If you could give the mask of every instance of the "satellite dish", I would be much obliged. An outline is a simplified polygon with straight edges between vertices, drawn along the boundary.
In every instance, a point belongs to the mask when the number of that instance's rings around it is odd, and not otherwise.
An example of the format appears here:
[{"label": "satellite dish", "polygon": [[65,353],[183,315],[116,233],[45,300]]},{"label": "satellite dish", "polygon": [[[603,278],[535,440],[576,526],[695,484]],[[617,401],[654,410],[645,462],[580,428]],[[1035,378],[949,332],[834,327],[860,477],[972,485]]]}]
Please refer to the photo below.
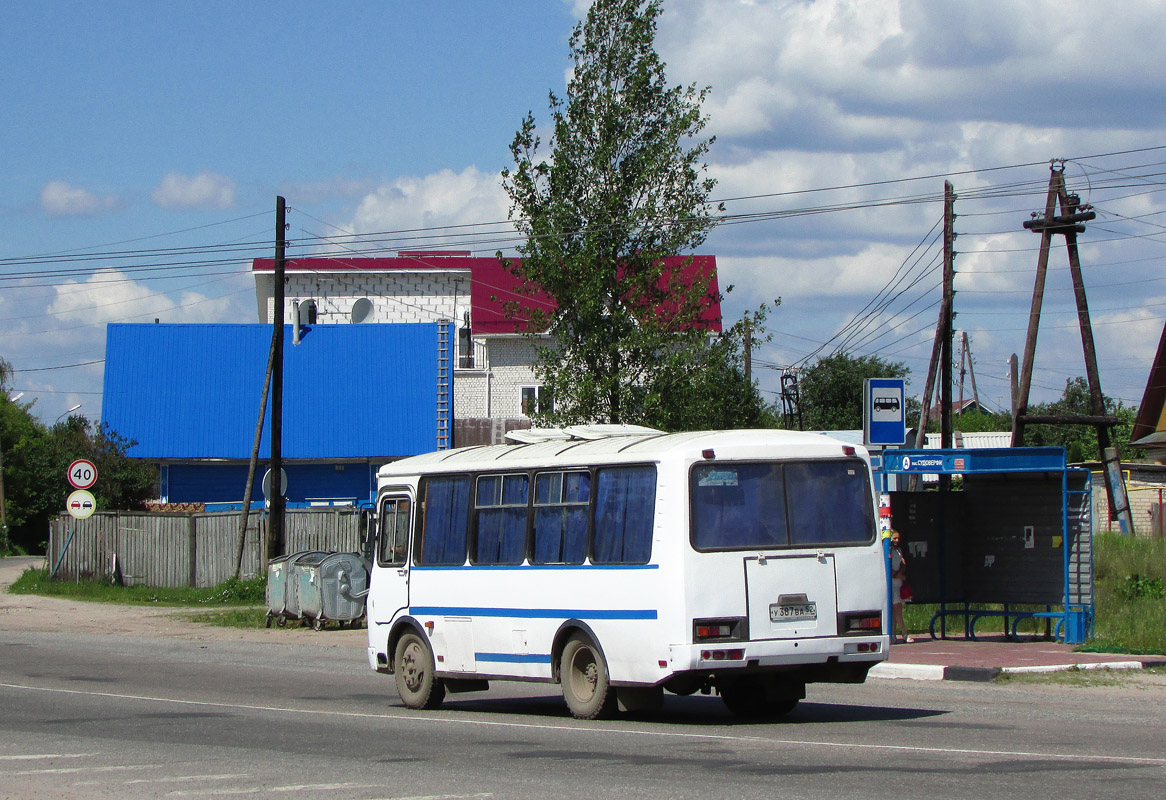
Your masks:
[{"label": "satellite dish", "polygon": [[366,322],[371,318],[373,309],[372,302],[367,298],[360,298],[354,303],[350,313],[351,323],[358,324]]}]

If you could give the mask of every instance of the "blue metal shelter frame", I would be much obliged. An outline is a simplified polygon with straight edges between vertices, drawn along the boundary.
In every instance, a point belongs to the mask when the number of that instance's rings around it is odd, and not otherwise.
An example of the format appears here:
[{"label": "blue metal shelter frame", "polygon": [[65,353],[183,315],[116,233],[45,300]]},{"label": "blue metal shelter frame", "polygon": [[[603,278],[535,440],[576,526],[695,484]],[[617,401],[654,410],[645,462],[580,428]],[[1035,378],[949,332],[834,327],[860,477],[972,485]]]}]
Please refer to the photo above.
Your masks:
[{"label": "blue metal shelter frame", "polygon": [[[930,629],[934,638],[937,621],[944,636],[946,616],[964,616],[966,635],[974,640],[976,622],[983,617],[1004,617],[1006,632],[1012,619],[1011,635],[1015,638],[1018,624],[1024,619],[1043,618],[1055,623],[1054,635],[1068,643],[1083,643],[1092,633],[1094,615],[1091,526],[1085,524],[1091,495],[1091,476],[1088,470],[1068,467],[1064,448],[1003,448],[986,449],[888,450],[882,453],[882,489],[887,491],[887,476],[891,474],[944,474],[970,476],[996,474],[1030,474],[1059,475],[1061,487],[1061,527],[1062,571],[1061,608],[1058,612],[1049,605],[1044,612],[1010,610],[1005,603],[1003,611],[973,610],[966,601],[961,609],[947,609],[948,603],[941,599],[938,612],[932,618]],[[1074,507],[1083,508],[1076,527],[1071,524],[1070,510]],[[946,535],[941,521],[940,537]],[[1077,506],[1070,502],[1075,497],[1079,501]],[[1076,479],[1071,487],[1071,477]]]}]

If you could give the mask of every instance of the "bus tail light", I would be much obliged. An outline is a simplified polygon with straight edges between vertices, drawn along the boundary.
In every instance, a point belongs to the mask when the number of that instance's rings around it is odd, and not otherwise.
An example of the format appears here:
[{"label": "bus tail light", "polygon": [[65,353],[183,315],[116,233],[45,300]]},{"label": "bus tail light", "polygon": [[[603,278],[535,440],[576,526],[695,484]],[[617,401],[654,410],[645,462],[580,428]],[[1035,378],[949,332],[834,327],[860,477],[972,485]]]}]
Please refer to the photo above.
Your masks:
[{"label": "bus tail light", "polygon": [[693,642],[711,641],[742,640],[747,639],[747,627],[745,618],[733,618],[695,619],[693,623]]},{"label": "bus tail light", "polygon": [[840,615],[839,626],[840,632],[844,634],[881,634],[883,625],[881,613],[873,612],[860,612]]},{"label": "bus tail light", "polygon": [[745,650],[742,648],[724,650],[720,649],[714,650],[702,650],[701,655],[701,659],[707,661],[743,661],[745,658]]}]

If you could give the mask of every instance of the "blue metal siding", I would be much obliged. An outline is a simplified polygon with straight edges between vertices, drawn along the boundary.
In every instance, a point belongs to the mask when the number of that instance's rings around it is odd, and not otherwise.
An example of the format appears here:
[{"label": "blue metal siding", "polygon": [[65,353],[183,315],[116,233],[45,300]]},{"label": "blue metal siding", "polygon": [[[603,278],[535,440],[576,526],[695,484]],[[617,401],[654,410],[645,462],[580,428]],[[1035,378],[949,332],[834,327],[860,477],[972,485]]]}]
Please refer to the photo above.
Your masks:
[{"label": "blue metal siding", "polygon": [[[286,499],[289,504],[309,504],[314,501],[351,501],[355,504],[375,498],[375,469],[369,465],[356,463],[343,465],[287,464],[284,469],[288,477]],[[167,465],[168,480],[165,501],[172,503],[202,502],[216,504],[241,504],[246,483],[247,465],[206,463],[202,464]],[[262,479],[269,467],[261,462],[257,468],[251,498],[252,502],[261,502],[265,499],[262,490]]]},{"label": "blue metal siding", "polygon": [[[128,451],[131,457],[151,459],[249,459],[271,339],[270,325],[205,325],[109,324],[107,330],[103,420],[120,434],[138,442]],[[287,459],[390,458],[432,451],[436,434],[438,325],[434,324],[374,324],[370,325],[319,325],[301,331],[301,344],[293,345],[290,325],[285,332],[284,363],[283,457]],[[269,457],[270,402],[264,422],[260,458]]]}]

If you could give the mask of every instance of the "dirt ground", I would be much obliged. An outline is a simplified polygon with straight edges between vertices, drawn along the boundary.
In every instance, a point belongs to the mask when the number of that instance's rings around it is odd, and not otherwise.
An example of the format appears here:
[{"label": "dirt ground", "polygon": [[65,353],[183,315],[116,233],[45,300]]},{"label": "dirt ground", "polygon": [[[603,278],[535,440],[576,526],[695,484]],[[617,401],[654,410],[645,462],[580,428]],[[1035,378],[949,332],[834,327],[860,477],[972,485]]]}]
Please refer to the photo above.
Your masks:
[{"label": "dirt ground", "polygon": [[174,638],[192,641],[244,641],[307,644],[328,647],[351,647],[363,650],[367,642],[365,629],[337,629],[333,626],[319,632],[291,623],[286,628],[254,629],[235,629],[195,623],[183,618],[188,612],[171,607],[161,608],[78,601],[32,595],[11,594],[6,590],[26,568],[43,566],[43,558],[37,557],[0,558],[0,630],[19,631],[62,631],[142,637]]}]

